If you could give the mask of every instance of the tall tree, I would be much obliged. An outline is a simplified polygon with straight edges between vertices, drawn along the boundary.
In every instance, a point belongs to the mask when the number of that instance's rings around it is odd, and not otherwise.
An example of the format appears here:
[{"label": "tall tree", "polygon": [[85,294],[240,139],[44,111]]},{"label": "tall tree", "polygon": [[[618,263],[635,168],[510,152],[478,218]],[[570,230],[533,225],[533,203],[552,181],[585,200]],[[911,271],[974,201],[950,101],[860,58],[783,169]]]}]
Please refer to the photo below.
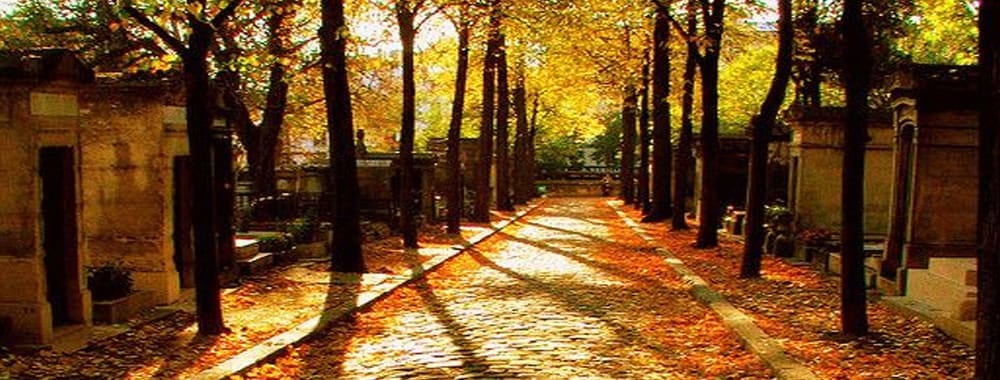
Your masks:
[{"label": "tall tree", "polygon": [[219,291],[218,245],[216,240],[217,228],[231,226],[218,226],[216,219],[216,189],[214,181],[212,149],[214,110],[207,58],[215,38],[215,31],[233,15],[242,0],[233,0],[213,16],[208,15],[205,0],[192,0],[184,12],[189,31],[186,44],[127,1],[123,8],[131,17],[155,34],[181,57],[186,97],[186,115],[189,147],[192,163],[194,193],[193,204],[193,220],[196,267],[195,273],[197,318],[199,334],[216,335],[227,331],[223,321]]},{"label": "tall tree", "polygon": [[250,169],[253,174],[254,193],[267,195],[276,193],[276,179],[275,174],[278,143],[283,128],[284,118],[287,109],[289,86],[287,80],[287,61],[291,54],[287,24],[294,19],[297,7],[292,0],[277,0],[271,6],[271,12],[267,20],[268,35],[267,52],[272,57],[269,71],[268,88],[261,120],[257,129],[256,148],[258,157],[248,154],[248,159],[252,162]]},{"label": "tall tree", "polygon": [[621,151],[620,171],[621,189],[621,197],[625,204],[631,204],[635,201],[634,180],[635,146],[637,99],[637,94],[634,85],[628,83],[624,90],[624,97],[622,105],[622,138],[620,143]]},{"label": "tall tree", "polygon": [[538,128],[537,122],[538,118],[540,98],[540,93],[535,92],[532,98],[532,109],[529,124],[529,130],[527,140],[528,158],[527,163],[529,182],[526,186],[529,186],[532,197],[538,196],[537,189],[534,182],[537,175],[537,159],[536,140]]},{"label": "tall tree", "polygon": [[768,147],[778,111],[784,101],[786,91],[791,74],[793,33],[791,0],[779,0],[778,5],[779,16],[778,27],[778,50],[775,66],[775,71],[770,88],[760,111],[752,121],[752,133],[749,166],[749,182],[747,192],[746,239],[744,243],[741,278],[755,278],[760,276],[764,234],[763,228],[764,214],[764,205],[767,195],[766,182],[768,159]]},{"label": "tall tree", "polygon": [[670,85],[670,5],[659,1],[655,1],[655,17],[653,45],[653,92],[652,99],[653,115],[652,199],[652,211],[643,218],[643,222],[653,222],[662,221],[671,216],[672,212],[670,195],[672,171],[671,164],[672,155],[669,99]]},{"label": "tall tree", "polygon": [[491,4],[487,46],[483,67],[482,94],[482,105],[478,144],[478,157],[476,171],[474,214],[471,219],[480,222],[489,222],[490,180],[490,173],[492,168],[495,100],[497,56],[499,55],[499,44],[501,19],[500,0],[493,0]]},{"label": "tall tree", "polygon": [[671,223],[673,230],[682,230],[688,228],[685,216],[687,194],[689,190],[687,176],[692,160],[693,120],[695,79],[698,65],[698,47],[695,40],[689,37],[697,34],[697,0],[688,0],[686,5],[687,11],[686,19],[687,23],[685,34],[690,38],[686,38],[686,50],[685,69],[683,75],[681,129],[679,135],[675,163],[675,177],[673,183],[673,202],[674,208]]},{"label": "tall tree", "polygon": [[651,205],[649,193],[649,152],[650,148],[649,139],[649,111],[650,59],[648,47],[644,49],[643,58],[644,56],[641,72],[641,81],[639,115],[639,168],[637,182],[638,189],[636,193],[637,201],[635,204],[636,209],[641,209],[643,214],[648,214],[651,210]]},{"label": "tall tree", "polygon": [[414,43],[418,28],[416,18],[426,0],[396,0],[395,5],[395,12],[402,48],[403,93],[399,153],[399,180],[400,226],[404,247],[411,248],[417,248],[417,231],[414,218],[416,213],[414,191],[414,171],[413,156],[415,133],[415,93],[414,66]]},{"label": "tall tree", "polygon": [[981,0],[979,8],[979,81],[981,93],[979,143],[978,235],[979,245],[977,280],[976,372],[975,377],[981,380],[1000,378],[1000,295],[1000,196],[1000,136],[997,132],[1000,128],[1000,55],[1000,3],[996,0]]},{"label": "tall tree", "polygon": [[261,5],[261,9],[267,13],[266,24],[266,47],[268,67],[268,83],[259,123],[255,123],[252,119],[246,95],[241,90],[244,85],[239,61],[248,51],[237,42],[237,31],[230,27],[220,28],[218,33],[222,42],[215,47],[215,56],[220,68],[215,79],[222,92],[221,97],[226,109],[228,122],[233,126],[246,152],[253,191],[258,196],[276,194],[276,180],[275,173],[280,139],[288,106],[289,87],[287,62],[291,60],[295,49],[290,45],[292,30],[291,26],[298,9],[296,0],[268,0]]},{"label": "tall tree", "polygon": [[342,0],[322,0],[322,25],[319,31],[323,80],[323,88],[326,104],[327,129],[329,134],[330,165],[331,169],[333,221],[332,226],[332,243],[329,247],[331,256],[331,267],[334,271],[360,273],[366,270],[361,248],[360,211],[360,201],[355,152],[353,119],[350,90],[348,82],[346,52],[347,34]]},{"label": "tall tree", "polygon": [[798,17],[794,18],[795,30],[794,34],[796,42],[794,47],[793,62],[793,78],[795,83],[796,93],[795,102],[800,105],[808,107],[818,107],[821,103],[821,93],[820,88],[822,72],[818,54],[820,46],[820,33],[818,32],[819,0],[800,0],[798,4]]},{"label": "tall tree", "polygon": [[467,83],[469,52],[469,41],[472,22],[469,12],[469,6],[466,2],[458,5],[458,14],[449,16],[458,33],[458,53],[454,93],[448,136],[447,160],[449,181],[447,185],[446,194],[448,204],[447,219],[447,233],[452,234],[460,234],[460,221],[462,212],[463,184],[460,157],[461,131]]},{"label": "tall tree", "polygon": [[842,260],[841,283],[841,327],[843,333],[853,336],[867,335],[868,329],[864,274],[863,226],[864,198],[864,172],[865,148],[867,136],[868,96],[871,77],[871,62],[870,39],[862,9],[863,0],[845,0],[841,24],[845,45],[845,81],[847,112],[844,139],[842,186],[842,218],[841,222]]},{"label": "tall tree", "polygon": [[515,83],[513,91],[513,106],[516,118],[514,158],[514,199],[517,204],[525,204],[531,197],[531,175],[529,171],[529,143],[528,139],[529,133],[525,80],[524,63],[519,63],[517,67]]},{"label": "tall tree", "polygon": [[721,214],[718,184],[719,170],[719,128],[718,107],[719,95],[718,91],[719,61],[722,43],[725,4],[725,0],[701,0],[702,17],[705,41],[705,48],[700,60],[702,83],[702,122],[700,140],[702,162],[701,183],[701,202],[698,213],[700,221],[696,244],[697,248],[707,248],[717,246],[718,242],[717,230]]},{"label": "tall tree", "polygon": [[503,211],[510,211],[514,210],[511,198],[511,190],[509,150],[509,117],[511,108],[505,35],[501,34],[499,38],[499,55],[497,59],[497,79],[496,144],[496,195],[497,209]]}]

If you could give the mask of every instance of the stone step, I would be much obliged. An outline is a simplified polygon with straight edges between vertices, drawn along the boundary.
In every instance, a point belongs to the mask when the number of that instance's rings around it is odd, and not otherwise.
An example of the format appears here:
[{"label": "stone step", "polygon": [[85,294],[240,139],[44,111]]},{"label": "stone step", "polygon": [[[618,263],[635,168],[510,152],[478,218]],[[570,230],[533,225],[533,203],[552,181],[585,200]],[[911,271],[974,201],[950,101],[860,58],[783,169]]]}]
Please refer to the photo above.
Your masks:
[{"label": "stone step", "polygon": [[274,253],[260,253],[250,258],[246,259],[237,260],[237,264],[240,269],[240,274],[243,276],[259,275],[274,265]]},{"label": "stone step", "polygon": [[976,288],[964,284],[964,279],[957,279],[944,277],[928,270],[918,269],[909,269],[907,275],[907,297],[923,303],[940,310],[949,317],[961,321],[975,319]]},{"label": "stone step", "polygon": [[[930,258],[928,269],[930,272],[942,277],[953,279],[955,282],[975,286],[975,272],[977,268],[976,258]],[[970,278],[971,271],[971,282],[969,282]]]}]

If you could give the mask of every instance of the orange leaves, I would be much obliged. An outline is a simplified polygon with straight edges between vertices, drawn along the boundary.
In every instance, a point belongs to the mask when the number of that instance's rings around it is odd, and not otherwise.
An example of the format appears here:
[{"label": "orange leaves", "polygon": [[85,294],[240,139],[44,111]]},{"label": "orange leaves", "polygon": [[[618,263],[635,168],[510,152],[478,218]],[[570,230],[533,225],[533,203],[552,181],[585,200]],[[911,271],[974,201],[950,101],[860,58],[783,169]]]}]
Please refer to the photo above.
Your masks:
[{"label": "orange leaves", "polygon": [[780,259],[769,256],[764,258],[762,278],[754,280],[738,278],[742,247],[739,242],[723,240],[717,250],[698,250],[690,247],[695,238],[694,231],[667,232],[664,226],[646,226],[648,232],[707,281],[737,307],[754,319],[755,323],[771,336],[779,340],[788,353],[822,377],[834,379],[940,378],[971,378],[973,362],[971,349],[947,337],[927,322],[899,315],[876,302],[869,303],[869,320],[873,333],[868,337],[852,340],[839,337],[839,289],[837,279],[823,274],[809,267],[794,266]]}]

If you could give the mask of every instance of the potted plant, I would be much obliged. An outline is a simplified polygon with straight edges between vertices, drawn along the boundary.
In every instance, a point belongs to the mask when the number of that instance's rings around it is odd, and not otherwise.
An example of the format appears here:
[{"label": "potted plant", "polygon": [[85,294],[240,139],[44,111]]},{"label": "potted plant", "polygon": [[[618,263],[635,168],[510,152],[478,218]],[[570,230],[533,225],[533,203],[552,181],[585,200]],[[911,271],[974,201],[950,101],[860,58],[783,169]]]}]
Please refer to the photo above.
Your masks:
[{"label": "potted plant", "polygon": [[146,308],[153,306],[152,292],[146,291],[134,291],[134,283],[130,271],[119,263],[108,262],[99,266],[88,268],[88,288],[91,293],[93,301],[93,319],[95,323],[120,323]]}]

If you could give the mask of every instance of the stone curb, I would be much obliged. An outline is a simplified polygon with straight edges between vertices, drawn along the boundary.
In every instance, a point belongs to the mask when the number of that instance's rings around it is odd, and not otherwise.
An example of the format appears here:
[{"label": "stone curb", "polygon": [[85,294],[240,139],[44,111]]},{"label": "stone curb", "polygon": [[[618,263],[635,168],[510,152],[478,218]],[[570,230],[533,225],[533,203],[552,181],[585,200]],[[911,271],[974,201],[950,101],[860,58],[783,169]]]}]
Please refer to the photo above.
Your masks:
[{"label": "stone curb", "polygon": [[[744,346],[764,361],[774,371],[777,379],[794,380],[812,380],[820,378],[807,368],[788,356],[781,347],[779,343],[754,324],[752,319],[728,302],[725,297],[710,288],[707,282],[699,276],[668,250],[656,246],[656,252],[665,258],[665,262],[679,275],[687,286],[689,291],[694,297],[714,311],[731,330],[735,332]],[[610,201],[608,203],[631,229],[647,243],[655,244],[655,240],[643,230],[641,226],[625,214],[617,204]]]},{"label": "stone curb", "polygon": [[477,244],[490,237],[539,207],[544,203],[544,198],[534,204],[530,204],[522,211],[518,212],[512,217],[499,222],[487,230],[475,235],[462,244],[453,246],[453,253],[435,256],[413,270],[408,278],[388,278],[369,290],[358,295],[356,304],[345,307],[341,305],[326,309],[321,314],[307,320],[286,331],[240,353],[213,367],[194,375],[189,379],[200,380],[209,380],[224,379],[242,372],[257,364],[274,358],[286,347],[304,340],[318,333],[331,322],[341,319],[356,310],[365,309],[395,290],[416,280]]}]

